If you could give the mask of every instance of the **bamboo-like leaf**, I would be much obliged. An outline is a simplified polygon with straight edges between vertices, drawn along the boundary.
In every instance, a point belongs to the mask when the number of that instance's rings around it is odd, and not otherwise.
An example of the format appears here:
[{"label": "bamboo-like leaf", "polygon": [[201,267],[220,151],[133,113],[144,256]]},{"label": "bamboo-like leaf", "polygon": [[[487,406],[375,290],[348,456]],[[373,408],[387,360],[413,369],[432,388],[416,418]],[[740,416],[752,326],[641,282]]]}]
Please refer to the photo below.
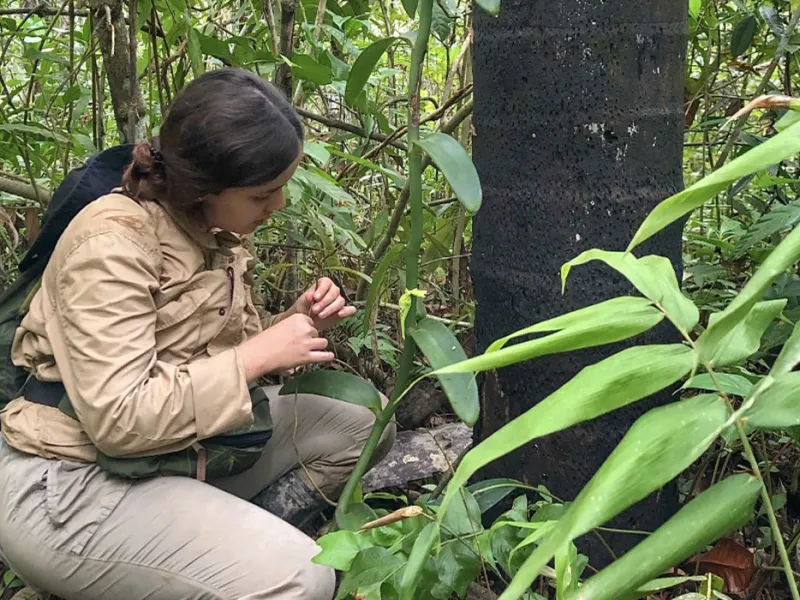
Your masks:
[{"label": "bamboo-like leaf", "polygon": [[188,30],[187,39],[187,50],[190,60],[190,64],[194,76],[196,77],[202,74],[204,70],[204,67],[200,45],[199,33],[194,28]]},{"label": "bamboo-like leaf", "polygon": [[789,339],[785,342],[783,347],[770,372],[773,377],[777,377],[783,374],[788,373],[800,362],[800,323],[796,324],[792,334]]},{"label": "bamboo-like leaf", "polygon": [[475,424],[479,415],[479,401],[478,390],[473,373],[469,372],[455,373],[442,373],[441,369],[455,363],[464,363],[467,359],[466,355],[455,335],[440,322],[425,318],[420,321],[409,333],[430,363],[449,400],[454,411],[463,422],[471,426]]},{"label": "bamboo-like leaf", "polygon": [[693,210],[741,178],[780,162],[800,152],[800,126],[791,126],[763,143],[755,147],[689,187],[661,202],[647,217],[641,225],[628,246],[629,251]]},{"label": "bamboo-like leaf", "polygon": [[796,202],[791,204],[779,205],[763,214],[737,241],[734,252],[736,257],[741,257],[752,247],[759,242],[768,238],[779,231],[792,227],[800,221],[800,203]]},{"label": "bamboo-like leaf", "polygon": [[287,381],[279,391],[280,396],[298,393],[316,394],[343,401],[364,406],[376,412],[382,409],[380,394],[371,384],[364,379],[353,374],[341,371],[325,370],[319,370],[302,374]]},{"label": "bamboo-like leaf", "polygon": [[414,142],[428,154],[447,180],[461,203],[469,212],[474,213],[478,211],[482,202],[482,193],[480,181],[475,167],[470,156],[462,145],[451,136],[440,132],[436,132]]},{"label": "bamboo-like leaf", "polygon": [[706,394],[651,410],[637,420],[606,461],[583,489],[552,532],[545,537],[525,562],[499,600],[515,600],[521,597],[562,544],[572,540],[601,525],[675,477],[701,455],[721,432],[728,415],[727,408],[720,398],[713,394]]},{"label": "bamboo-like leaf", "polygon": [[748,396],[753,389],[753,383],[744,376],[725,373],[716,373],[714,377],[707,373],[703,373],[693,377],[683,385],[683,389],[699,389],[707,391],[723,391],[728,394],[744,397]]},{"label": "bamboo-like leaf", "polygon": [[489,14],[493,16],[497,16],[499,15],[501,0],[476,0],[477,5],[481,7],[485,11]]},{"label": "bamboo-like leaf", "polygon": [[[701,362],[707,362],[719,351],[720,345],[727,337],[730,332],[745,318],[770,285],[784,272],[800,258],[800,228],[796,228],[776,247],[764,261],[741,291],[719,316],[715,318],[715,322],[706,329],[696,342],[698,358]],[[799,131],[800,128],[792,128]]]},{"label": "bamboo-like leaf", "polygon": [[[478,372],[500,368],[537,357],[618,342],[632,337],[650,329],[663,320],[663,314],[652,306],[651,302],[643,298],[623,297],[598,304],[546,321],[512,334],[492,344],[486,353],[437,370],[436,374]],[[509,346],[503,347],[508,341],[519,336],[555,330],[556,332],[543,337]]]},{"label": "bamboo-like leaf", "polygon": [[[756,303],[746,317],[733,328],[728,335],[723,338],[711,358],[711,362],[717,367],[736,364],[758,351],[761,339],[768,326],[781,312],[786,304],[787,299],[780,299]],[[712,327],[720,317],[720,313],[712,313],[709,319],[709,326]]]},{"label": "bamboo-like leaf", "polygon": [[454,474],[443,501],[443,506],[450,502],[457,491],[475,472],[496,459],[535,439],[567,428],[578,423],[592,419],[655,393],[677,381],[691,370],[694,364],[694,352],[682,344],[664,345],[633,346],[583,369],[572,379],[539,403],[500,429],[468,452]]},{"label": "bamboo-like leaf", "polygon": [[405,247],[398,244],[390,249],[381,260],[375,269],[372,275],[372,281],[368,293],[365,306],[364,325],[365,331],[371,327],[371,320],[374,309],[380,298],[380,292],[389,269],[394,262],[400,257],[405,249]]},{"label": "bamboo-like leaf", "polygon": [[389,47],[398,40],[403,38],[397,37],[387,37],[379,40],[373,43],[362,51],[352,66],[347,82],[345,92],[345,100],[348,105],[354,106],[367,83],[370,76],[383,55]]},{"label": "bamboo-like leaf", "polygon": [[725,479],[705,491],[679,510],[676,514],[638,545],[598,574],[588,579],[577,592],[570,596],[570,600],[617,600],[629,594],[663,572],[704,548],[710,543],[747,522],[752,513],[760,491],[760,483],[750,474],[740,474]]},{"label": "bamboo-like leaf", "polygon": [[596,249],[590,249],[563,265],[561,270],[562,290],[566,285],[567,278],[572,267],[596,260],[604,262],[622,274],[646,297],[663,307],[670,319],[686,332],[690,332],[699,321],[699,311],[692,301],[681,292],[674,269],[667,258],[654,255],[637,258],[631,254],[622,252],[613,252]]},{"label": "bamboo-like leaf", "polygon": [[745,411],[744,416],[749,426],[762,429],[786,429],[800,425],[800,372],[789,372],[776,377],[771,381],[766,381],[761,385],[765,385],[755,398],[751,407]]},{"label": "bamboo-like leaf", "polygon": [[630,296],[621,296],[570,312],[519,330],[495,341],[487,348],[486,353],[494,352],[501,349],[510,341],[518,337],[539,333],[559,331],[573,328],[589,321],[605,320],[621,313],[649,314],[654,310],[652,302],[645,298]]},{"label": "bamboo-like leaf", "polygon": [[408,561],[402,576],[400,590],[400,600],[413,600],[423,569],[433,547],[439,537],[439,527],[437,522],[431,522],[424,527],[415,541],[408,558]]}]

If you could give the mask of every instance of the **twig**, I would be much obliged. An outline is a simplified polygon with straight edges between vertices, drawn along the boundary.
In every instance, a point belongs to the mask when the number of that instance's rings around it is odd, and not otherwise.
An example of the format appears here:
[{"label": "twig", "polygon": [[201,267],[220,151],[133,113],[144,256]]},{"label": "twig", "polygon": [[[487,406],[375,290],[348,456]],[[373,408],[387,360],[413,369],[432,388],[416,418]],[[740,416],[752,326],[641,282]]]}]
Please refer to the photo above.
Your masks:
[{"label": "twig", "polygon": [[[329,127],[349,132],[359,136],[377,141],[384,142],[388,140],[389,136],[378,133],[372,133],[368,134],[364,129],[341,120],[332,118],[314,113],[305,109],[297,107],[296,110],[300,115],[306,118],[323,124]],[[406,148],[401,142],[391,141],[391,145],[405,152]]]}]

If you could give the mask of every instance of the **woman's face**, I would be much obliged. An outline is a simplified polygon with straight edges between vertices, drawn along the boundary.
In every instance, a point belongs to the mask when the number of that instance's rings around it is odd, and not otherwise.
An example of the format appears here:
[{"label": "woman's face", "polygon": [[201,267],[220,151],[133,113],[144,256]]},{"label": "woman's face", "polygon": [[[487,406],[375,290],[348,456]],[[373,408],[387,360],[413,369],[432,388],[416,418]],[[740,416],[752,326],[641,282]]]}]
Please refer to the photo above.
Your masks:
[{"label": "woman's face", "polygon": [[257,186],[225,189],[219,194],[208,196],[202,204],[204,218],[209,227],[215,227],[242,235],[246,235],[252,233],[276,212],[282,210],[285,205],[283,188],[293,176],[303,156],[302,150],[295,160],[286,170],[273,180]]}]

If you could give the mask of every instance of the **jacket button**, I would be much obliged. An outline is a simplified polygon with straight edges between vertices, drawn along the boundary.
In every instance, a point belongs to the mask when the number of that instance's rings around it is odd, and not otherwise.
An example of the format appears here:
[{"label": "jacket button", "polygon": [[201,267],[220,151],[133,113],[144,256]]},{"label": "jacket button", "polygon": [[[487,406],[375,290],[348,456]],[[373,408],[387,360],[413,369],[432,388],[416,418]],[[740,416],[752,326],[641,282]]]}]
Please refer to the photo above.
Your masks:
[{"label": "jacket button", "polygon": [[220,308],[219,310],[219,314],[220,316],[224,316],[226,313],[226,309],[224,308]]}]

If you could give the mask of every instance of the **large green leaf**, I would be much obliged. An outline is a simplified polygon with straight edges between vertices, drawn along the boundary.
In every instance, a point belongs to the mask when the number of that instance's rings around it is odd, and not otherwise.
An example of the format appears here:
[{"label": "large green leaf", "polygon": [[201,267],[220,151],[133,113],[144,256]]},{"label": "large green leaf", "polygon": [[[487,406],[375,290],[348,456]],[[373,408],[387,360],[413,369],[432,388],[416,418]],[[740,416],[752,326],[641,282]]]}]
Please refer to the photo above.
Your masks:
[{"label": "large green leaf", "polygon": [[316,542],[322,550],[312,558],[312,563],[326,565],[341,571],[348,571],[359,552],[375,545],[371,536],[353,531],[335,531],[319,538]]},{"label": "large green leaf", "polygon": [[570,600],[615,600],[625,597],[625,594],[641,586],[691,555],[704,549],[706,545],[747,522],[752,513],[760,491],[760,483],[750,474],[740,474],[725,479],[705,491],[679,510],[675,515],[638,545],[598,574],[588,579],[574,595],[570,596]]},{"label": "large green leaf", "polygon": [[419,0],[402,0],[402,4],[408,16],[412,19],[414,19],[416,15]]},{"label": "large green leaf", "polygon": [[282,396],[297,393],[322,395],[331,398],[367,407],[376,412],[383,410],[379,392],[366,380],[353,374],[341,371],[325,370],[319,370],[302,374],[285,382],[279,392]]},{"label": "large green leaf", "polygon": [[636,421],[620,443],[584,488],[550,534],[545,537],[525,562],[499,600],[514,600],[520,598],[562,545],[601,525],[678,475],[707,449],[723,429],[728,415],[727,407],[717,395],[707,394],[651,410]]},{"label": "large green leaf", "polygon": [[746,52],[752,43],[758,24],[755,15],[750,14],[737,24],[732,31],[730,45],[731,53],[731,57],[735,58]]},{"label": "large green leaf", "polygon": [[763,382],[757,391],[751,406],[745,411],[744,416],[748,425],[752,427],[764,429],[786,429],[800,425],[800,372],[789,372]]},{"label": "large green leaf", "polygon": [[[718,367],[737,364],[758,351],[761,339],[768,326],[781,312],[786,304],[787,299],[780,299],[756,303],[746,317],[735,326],[721,341],[711,358],[713,365]],[[712,313],[709,318],[709,327],[713,326],[720,317],[720,313]]]},{"label": "large green leaf", "polygon": [[187,36],[187,53],[188,53],[193,74],[196,77],[204,72],[204,66],[200,44],[199,32],[195,29],[189,29]]},{"label": "large green leaf", "polygon": [[661,202],[647,217],[641,225],[628,246],[629,251],[693,210],[741,178],[775,164],[800,152],[800,127],[795,125],[788,128],[725,165],[684,190]]},{"label": "large green leaf", "polygon": [[389,553],[385,548],[377,546],[360,551],[352,563],[351,569],[344,577],[337,593],[336,600],[340,600],[354,593],[360,589],[382,583],[395,575],[406,563],[404,559],[397,555]]},{"label": "large green leaf", "polygon": [[383,55],[390,46],[397,41],[404,38],[396,37],[387,37],[379,40],[373,43],[362,51],[352,66],[347,82],[345,92],[345,100],[348,105],[354,106],[366,85],[369,78]]},{"label": "large green leaf", "polygon": [[596,260],[604,262],[622,274],[645,296],[662,307],[670,319],[685,332],[691,332],[699,320],[699,311],[692,301],[681,292],[674,269],[667,258],[654,255],[637,258],[630,253],[606,251],[592,248],[563,265],[561,270],[562,290],[566,285],[568,276],[572,267]]},{"label": "large green leaf", "polygon": [[428,154],[447,180],[461,203],[469,212],[474,213],[478,211],[482,202],[482,191],[480,182],[477,172],[471,158],[463,146],[451,136],[440,132],[434,132],[414,142]]},{"label": "large green leaf", "polygon": [[[546,355],[602,345],[624,340],[639,334],[653,327],[663,319],[663,314],[652,306],[652,302],[644,298],[622,297],[578,310],[540,323],[511,334],[493,343],[483,354],[438,370],[439,373],[454,373],[479,372],[503,367]],[[507,342],[519,336],[547,332],[556,331],[547,336],[505,347]]]},{"label": "large green leaf", "polygon": [[770,372],[773,377],[777,377],[783,374],[790,372],[800,361],[800,323],[796,324],[792,334],[789,339],[785,342],[783,347]]},{"label": "large green leaf", "polygon": [[400,600],[413,600],[423,569],[433,547],[439,537],[439,527],[437,522],[431,522],[426,525],[419,534],[413,546],[408,558],[408,562],[402,576],[400,591]]},{"label": "large green leaf", "polygon": [[[750,312],[755,304],[774,281],[800,258],[800,228],[796,228],[776,247],[764,261],[741,291],[727,307],[703,333],[698,339],[696,343],[698,358],[701,362],[707,362],[719,351],[720,347],[729,334]],[[800,131],[796,126],[793,130]]]},{"label": "large green leaf", "polygon": [[743,398],[749,395],[753,388],[753,383],[744,376],[725,373],[716,373],[713,378],[709,373],[703,373],[693,377],[683,385],[683,389],[699,389],[707,391],[722,391],[728,394],[743,397]]},{"label": "large green leaf", "polygon": [[466,354],[454,334],[441,323],[427,318],[420,320],[416,326],[409,331],[409,333],[430,363],[449,400],[454,411],[463,422],[471,426],[475,424],[479,415],[479,401],[478,390],[474,376],[471,372],[463,373],[443,373],[439,370],[455,363],[462,363],[467,360]]},{"label": "large green leaf", "polygon": [[306,80],[319,85],[325,85],[331,83],[332,79],[332,68],[322,64],[308,54],[294,53],[291,58],[293,74],[300,79]]},{"label": "large green leaf", "polygon": [[567,383],[532,408],[501,428],[466,454],[453,476],[443,501],[444,506],[451,501],[459,488],[477,471],[494,460],[537,438],[565,429],[580,422],[592,419],[655,393],[677,381],[692,369],[694,362],[694,352],[682,344],[637,346],[626,349],[593,365],[586,367]]},{"label": "large green leaf", "polygon": [[501,0],[476,0],[476,4],[482,8],[486,12],[493,16],[497,16],[499,15]]},{"label": "large green leaf", "polygon": [[[481,561],[479,556],[474,549],[474,542],[470,541],[461,542],[452,541],[443,545],[439,554],[436,558],[436,567],[441,584],[449,591],[455,592],[457,598],[464,598],[469,585],[474,582],[480,573]],[[453,597],[449,595],[440,597]]]}]

